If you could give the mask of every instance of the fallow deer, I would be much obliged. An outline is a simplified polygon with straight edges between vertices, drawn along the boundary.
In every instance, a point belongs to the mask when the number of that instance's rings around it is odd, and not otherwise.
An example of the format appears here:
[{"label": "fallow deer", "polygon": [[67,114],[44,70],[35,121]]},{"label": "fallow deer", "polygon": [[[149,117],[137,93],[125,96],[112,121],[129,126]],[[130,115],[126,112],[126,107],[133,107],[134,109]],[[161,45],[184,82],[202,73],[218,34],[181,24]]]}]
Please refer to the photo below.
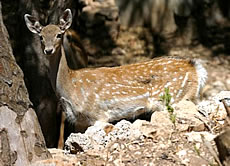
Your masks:
[{"label": "fallow deer", "polygon": [[32,33],[36,33],[40,36],[43,50],[49,59],[50,67],[50,80],[57,95],[63,106],[68,120],[76,126],[80,131],[84,131],[88,126],[92,125],[97,121],[111,122],[126,118],[131,118],[139,115],[144,112],[152,111],[160,105],[160,95],[164,93],[164,88],[169,88],[174,103],[184,99],[196,99],[199,95],[201,89],[204,85],[208,74],[199,61],[170,57],[157,58],[150,61],[116,67],[86,68],[78,70],[74,70],[68,67],[67,55],[65,54],[63,46],[63,33],[70,27],[72,20],[71,10],[66,9],[63,15],[60,19],[60,25],[49,25],[42,27],[38,21],[31,21],[30,16],[25,14],[26,25]]},{"label": "fallow deer", "polygon": [[[67,56],[67,60],[68,66],[69,67],[73,70],[81,69],[82,68],[87,67],[88,63],[88,56],[84,48],[81,43],[80,38],[76,32],[73,30],[69,29],[64,32],[66,33],[60,32],[58,37],[56,38],[63,38],[62,41],[65,54]],[[51,41],[49,40],[55,39],[55,35],[57,35],[57,31],[54,31],[57,29],[53,28],[56,26],[50,26],[50,27],[46,29],[47,36],[48,37],[44,38],[40,36],[42,43],[46,41],[48,46],[51,42],[55,42],[56,41]],[[37,33],[33,30],[35,30],[31,25],[37,26],[41,26],[40,23],[36,22],[36,18],[33,17],[27,14],[25,16],[25,20],[30,31],[34,33]],[[65,118],[63,113],[62,113],[60,129],[60,133],[59,137],[58,146],[59,148],[63,147],[64,140],[64,122]],[[46,121],[44,116],[40,115],[39,117],[42,119],[38,119],[42,122],[42,126],[44,131],[47,131],[50,126],[48,120],[47,122],[43,122],[41,121]],[[43,105],[41,107],[52,106],[48,103],[46,106],[43,104],[45,103],[47,104],[46,99],[45,97],[45,101],[43,98],[42,101]],[[57,115],[62,109],[59,107],[57,107]],[[52,114],[54,113],[49,112],[48,115]],[[56,89],[55,88],[52,84],[54,90]],[[44,52],[45,55],[48,52]],[[52,116],[56,117],[56,114]],[[42,114],[41,112],[38,114]],[[65,17],[65,15],[62,16]],[[44,44],[41,45],[44,46]],[[52,126],[55,127],[57,126]],[[51,137],[46,137],[49,138]]]}]

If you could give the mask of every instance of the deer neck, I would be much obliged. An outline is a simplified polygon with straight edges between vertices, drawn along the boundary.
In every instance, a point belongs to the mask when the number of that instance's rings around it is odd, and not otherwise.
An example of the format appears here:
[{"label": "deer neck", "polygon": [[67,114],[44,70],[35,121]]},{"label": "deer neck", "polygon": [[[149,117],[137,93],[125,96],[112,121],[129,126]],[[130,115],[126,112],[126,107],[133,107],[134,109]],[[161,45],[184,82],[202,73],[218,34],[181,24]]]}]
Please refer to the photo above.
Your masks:
[{"label": "deer neck", "polygon": [[65,55],[63,46],[61,45],[58,49],[55,54],[50,57],[49,56],[50,70],[49,76],[50,78],[51,84],[55,92],[57,91],[57,87],[58,77],[64,79],[66,79],[62,76],[67,77],[68,69],[67,60],[66,62],[66,57]]}]

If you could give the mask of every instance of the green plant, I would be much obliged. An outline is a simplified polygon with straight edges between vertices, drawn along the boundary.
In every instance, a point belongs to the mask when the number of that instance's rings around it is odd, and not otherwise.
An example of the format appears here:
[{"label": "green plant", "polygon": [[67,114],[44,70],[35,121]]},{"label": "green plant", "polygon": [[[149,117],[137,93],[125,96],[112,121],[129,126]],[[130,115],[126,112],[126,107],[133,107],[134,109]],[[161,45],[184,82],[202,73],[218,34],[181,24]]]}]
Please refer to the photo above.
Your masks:
[{"label": "green plant", "polygon": [[200,150],[194,143],[194,150],[199,157],[200,155]]},{"label": "green plant", "polygon": [[171,120],[175,127],[176,118],[176,114],[174,114],[174,110],[172,106],[170,104],[172,96],[171,96],[169,92],[169,88],[165,88],[165,92],[164,94],[160,96],[160,98],[165,106],[166,106],[166,108],[169,113],[170,120]]}]

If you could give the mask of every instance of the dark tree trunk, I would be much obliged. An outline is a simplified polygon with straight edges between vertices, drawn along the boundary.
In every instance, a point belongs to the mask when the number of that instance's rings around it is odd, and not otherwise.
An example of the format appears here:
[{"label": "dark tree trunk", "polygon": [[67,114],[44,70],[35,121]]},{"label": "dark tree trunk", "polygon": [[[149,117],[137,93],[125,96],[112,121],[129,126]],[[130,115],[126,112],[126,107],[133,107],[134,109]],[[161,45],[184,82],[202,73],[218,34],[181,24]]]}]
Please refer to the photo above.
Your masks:
[{"label": "dark tree trunk", "polygon": [[0,88],[0,153],[0,165],[6,166],[15,165],[29,165],[35,161],[48,158],[50,155],[46,147],[45,143],[35,112],[31,107],[31,103],[29,99],[27,90],[24,83],[23,77],[23,73],[17,65],[14,58],[11,46],[9,39],[8,33],[3,22],[1,10],[1,1],[0,3]]}]

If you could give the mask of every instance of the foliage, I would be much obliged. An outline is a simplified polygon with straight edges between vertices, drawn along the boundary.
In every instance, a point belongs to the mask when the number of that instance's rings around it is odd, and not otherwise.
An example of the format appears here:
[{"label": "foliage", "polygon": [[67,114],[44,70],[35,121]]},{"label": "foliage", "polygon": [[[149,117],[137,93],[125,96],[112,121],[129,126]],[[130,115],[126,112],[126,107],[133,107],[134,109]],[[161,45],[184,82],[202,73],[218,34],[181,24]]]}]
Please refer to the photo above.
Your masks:
[{"label": "foliage", "polygon": [[176,118],[176,114],[174,114],[174,110],[172,106],[170,104],[172,96],[171,96],[169,92],[169,88],[165,88],[165,92],[164,94],[160,96],[160,98],[165,106],[166,106],[166,108],[169,113],[170,119],[174,125],[175,127]]}]

